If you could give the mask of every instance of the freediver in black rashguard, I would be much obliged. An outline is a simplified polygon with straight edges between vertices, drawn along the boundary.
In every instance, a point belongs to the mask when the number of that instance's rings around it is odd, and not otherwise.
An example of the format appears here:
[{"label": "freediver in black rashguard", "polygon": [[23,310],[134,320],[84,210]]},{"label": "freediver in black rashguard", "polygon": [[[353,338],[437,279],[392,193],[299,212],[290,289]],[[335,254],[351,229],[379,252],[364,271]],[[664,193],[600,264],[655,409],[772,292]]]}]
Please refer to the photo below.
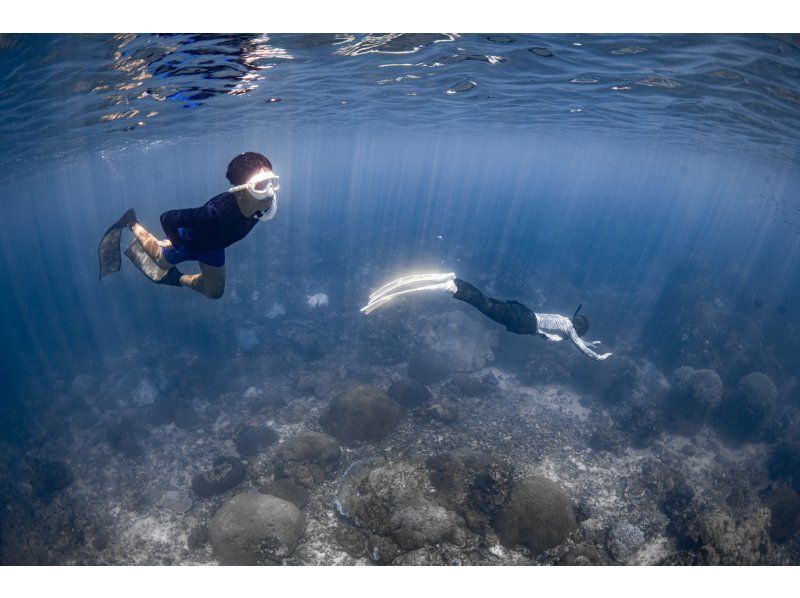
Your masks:
[{"label": "freediver in black rashguard", "polygon": [[[121,230],[126,227],[132,231],[136,238],[126,251],[126,256],[149,278],[156,283],[190,288],[213,300],[222,297],[225,285],[225,248],[244,238],[260,220],[267,221],[274,217],[277,207],[278,176],[274,174],[269,160],[259,153],[247,152],[235,157],[229,164],[226,175],[232,186],[229,190],[214,197],[201,207],[166,211],[159,217],[167,239],[159,240],[138,223],[133,209],[128,210],[103,236],[100,246],[100,277],[120,269],[119,243]],[[186,261],[198,261],[201,272],[194,275],[182,274],[175,266]]]},{"label": "freediver in black rashguard", "polygon": [[505,326],[508,331],[518,334],[540,335],[552,341],[568,339],[585,354],[593,359],[601,361],[607,359],[612,353],[599,354],[592,350],[601,341],[584,342],[581,337],[585,335],[589,327],[588,317],[579,314],[580,305],[571,319],[558,314],[542,314],[536,313],[517,301],[500,301],[486,296],[471,284],[455,277],[454,272],[446,274],[421,274],[409,276],[392,281],[371,294],[369,304],[360,310],[367,314],[390,301],[397,296],[419,291],[438,290],[451,294],[454,298],[465,302],[475,307],[489,318]]}]

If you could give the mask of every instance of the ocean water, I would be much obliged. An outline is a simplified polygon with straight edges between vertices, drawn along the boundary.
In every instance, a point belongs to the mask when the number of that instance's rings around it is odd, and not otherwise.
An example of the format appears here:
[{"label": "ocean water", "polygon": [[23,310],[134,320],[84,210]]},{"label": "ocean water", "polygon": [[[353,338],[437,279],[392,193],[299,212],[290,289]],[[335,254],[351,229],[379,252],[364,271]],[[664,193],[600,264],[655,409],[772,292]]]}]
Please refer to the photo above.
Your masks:
[{"label": "ocean water", "polygon": [[[515,35],[0,35],[0,178],[4,215],[0,236],[0,384],[0,561],[4,564],[628,564],[798,564],[800,557],[800,203],[800,42],[795,35]],[[221,300],[151,283],[124,258],[121,271],[98,281],[98,244],[103,231],[131,206],[145,228],[161,236],[160,213],[199,205],[227,189],[226,164],[241,151],[263,152],[281,177],[278,215],[226,250],[226,289]],[[394,278],[417,272],[452,272],[499,300],[517,300],[536,312],[572,315],[579,303],[590,322],[588,338],[614,355],[594,363],[568,342],[514,334],[443,292],[401,297],[368,316],[359,312],[373,290]],[[230,545],[237,520],[255,531],[244,547]],[[253,524],[254,503],[270,514]]]}]

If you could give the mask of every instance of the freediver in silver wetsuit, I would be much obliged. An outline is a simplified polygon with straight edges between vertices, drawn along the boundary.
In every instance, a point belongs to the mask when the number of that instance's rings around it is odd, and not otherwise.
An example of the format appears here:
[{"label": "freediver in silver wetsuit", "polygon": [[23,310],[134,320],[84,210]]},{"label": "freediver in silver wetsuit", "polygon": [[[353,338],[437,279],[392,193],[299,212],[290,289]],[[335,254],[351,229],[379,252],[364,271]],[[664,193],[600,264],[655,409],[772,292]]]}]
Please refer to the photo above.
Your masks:
[{"label": "freediver in silver wetsuit", "polygon": [[454,273],[446,274],[422,274],[405,277],[388,283],[370,295],[370,302],[361,311],[367,314],[399,295],[426,290],[440,290],[451,294],[454,298],[465,302],[475,307],[489,318],[505,326],[508,331],[518,334],[528,334],[542,336],[554,342],[568,339],[590,358],[600,361],[607,359],[612,353],[599,354],[592,350],[601,341],[585,342],[580,338],[588,332],[589,324],[587,316],[579,314],[580,306],[571,319],[558,314],[542,314],[536,313],[517,301],[500,301],[485,295],[473,285],[455,277]]}]

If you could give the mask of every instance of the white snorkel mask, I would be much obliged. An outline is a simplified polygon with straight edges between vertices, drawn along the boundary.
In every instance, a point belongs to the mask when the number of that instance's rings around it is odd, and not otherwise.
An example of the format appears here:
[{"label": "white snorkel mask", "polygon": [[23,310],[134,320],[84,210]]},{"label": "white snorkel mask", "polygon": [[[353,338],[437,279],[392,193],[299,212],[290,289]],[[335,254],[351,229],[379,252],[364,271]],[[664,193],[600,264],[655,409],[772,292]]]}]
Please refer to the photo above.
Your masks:
[{"label": "white snorkel mask", "polygon": [[277,192],[280,186],[276,183],[279,178],[279,176],[270,171],[262,171],[253,176],[247,183],[229,188],[229,192],[234,193],[241,190],[247,190],[252,197],[260,201],[271,199],[272,201],[268,210],[264,212],[257,212],[255,217],[266,222],[274,217],[277,210]]}]

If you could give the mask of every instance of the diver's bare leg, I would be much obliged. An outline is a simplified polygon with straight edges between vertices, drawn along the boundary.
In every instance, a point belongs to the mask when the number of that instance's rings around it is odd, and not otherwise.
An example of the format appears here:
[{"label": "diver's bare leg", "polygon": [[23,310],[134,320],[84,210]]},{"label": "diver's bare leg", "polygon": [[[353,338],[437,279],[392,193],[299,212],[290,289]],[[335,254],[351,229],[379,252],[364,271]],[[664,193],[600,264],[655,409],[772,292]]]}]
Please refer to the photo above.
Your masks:
[{"label": "diver's bare leg", "polygon": [[163,269],[168,270],[171,266],[163,256],[162,249],[164,242],[159,241],[155,236],[150,233],[142,226],[137,222],[130,228],[139,241],[147,254],[157,265]]},{"label": "diver's bare leg", "polygon": [[202,273],[193,275],[183,274],[180,279],[181,286],[187,287],[211,299],[218,299],[223,296],[225,285],[225,267],[214,267],[202,262],[198,262]]}]

